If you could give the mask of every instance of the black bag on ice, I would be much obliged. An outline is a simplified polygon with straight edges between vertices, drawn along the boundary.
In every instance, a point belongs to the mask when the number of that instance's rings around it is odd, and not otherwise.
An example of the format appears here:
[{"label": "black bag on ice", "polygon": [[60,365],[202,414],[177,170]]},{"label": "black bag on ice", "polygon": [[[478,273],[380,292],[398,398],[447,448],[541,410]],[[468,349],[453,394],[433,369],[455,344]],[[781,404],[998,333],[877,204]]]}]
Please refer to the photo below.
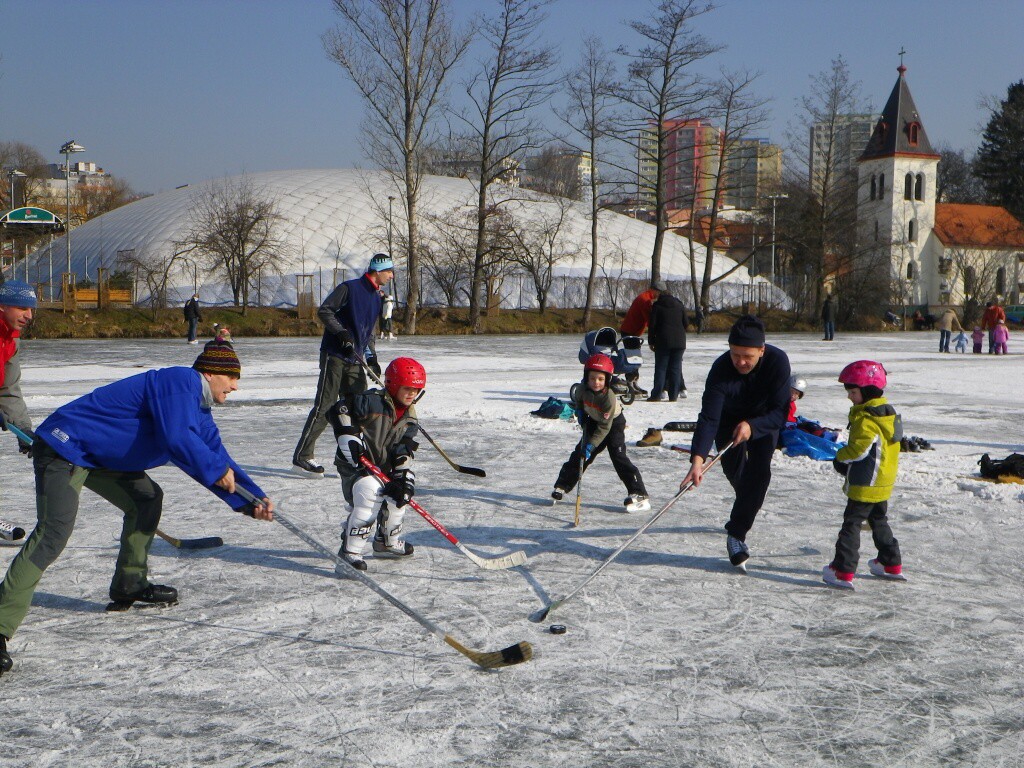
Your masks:
[{"label": "black bag on ice", "polygon": [[1011,475],[1024,478],[1024,455],[1014,453],[1002,460],[992,459],[986,452],[979,461],[980,472],[983,477],[994,479],[1007,475]]}]

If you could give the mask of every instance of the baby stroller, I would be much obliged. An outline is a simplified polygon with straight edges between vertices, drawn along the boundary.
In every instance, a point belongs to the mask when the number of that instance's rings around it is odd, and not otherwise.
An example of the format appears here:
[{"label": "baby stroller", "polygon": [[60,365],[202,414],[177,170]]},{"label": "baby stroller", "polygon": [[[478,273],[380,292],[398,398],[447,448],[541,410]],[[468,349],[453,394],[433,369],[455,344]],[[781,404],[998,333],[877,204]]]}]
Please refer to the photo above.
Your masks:
[{"label": "baby stroller", "polygon": [[[620,336],[614,328],[605,327],[600,329],[586,333],[579,349],[579,361],[585,364],[591,355],[601,353],[613,359],[615,375],[611,377],[609,386],[625,406],[633,403],[637,392],[635,386],[620,376],[636,374],[643,363],[641,351],[643,339],[636,336]],[[570,396],[574,399],[580,383],[576,383],[570,390]]]}]

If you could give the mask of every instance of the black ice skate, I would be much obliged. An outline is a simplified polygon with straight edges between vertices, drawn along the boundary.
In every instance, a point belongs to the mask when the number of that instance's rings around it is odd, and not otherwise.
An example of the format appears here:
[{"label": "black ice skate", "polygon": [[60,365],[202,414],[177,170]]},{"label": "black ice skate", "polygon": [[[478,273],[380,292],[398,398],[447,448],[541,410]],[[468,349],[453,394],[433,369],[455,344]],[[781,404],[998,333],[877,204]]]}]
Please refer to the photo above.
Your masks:
[{"label": "black ice skate", "polygon": [[151,605],[167,606],[177,604],[178,600],[178,592],[174,587],[162,585],[150,584],[143,588],[132,592],[110,591],[111,602],[106,607],[106,611],[125,611],[131,608],[134,603],[138,602]]},{"label": "black ice skate", "polygon": [[747,545],[742,541],[728,534],[727,539],[727,550],[730,562],[733,566],[746,573],[746,562],[749,558],[749,551]]}]

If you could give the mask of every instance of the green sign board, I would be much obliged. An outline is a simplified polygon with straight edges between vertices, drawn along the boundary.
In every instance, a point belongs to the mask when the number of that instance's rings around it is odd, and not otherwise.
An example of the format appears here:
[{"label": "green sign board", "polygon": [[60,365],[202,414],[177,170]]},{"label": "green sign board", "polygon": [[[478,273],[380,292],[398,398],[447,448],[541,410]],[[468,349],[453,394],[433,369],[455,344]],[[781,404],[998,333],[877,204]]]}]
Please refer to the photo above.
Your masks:
[{"label": "green sign board", "polygon": [[52,224],[57,223],[57,219],[54,214],[44,209],[32,207],[24,207],[10,211],[4,218],[5,222],[12,223],[45,224]]}]

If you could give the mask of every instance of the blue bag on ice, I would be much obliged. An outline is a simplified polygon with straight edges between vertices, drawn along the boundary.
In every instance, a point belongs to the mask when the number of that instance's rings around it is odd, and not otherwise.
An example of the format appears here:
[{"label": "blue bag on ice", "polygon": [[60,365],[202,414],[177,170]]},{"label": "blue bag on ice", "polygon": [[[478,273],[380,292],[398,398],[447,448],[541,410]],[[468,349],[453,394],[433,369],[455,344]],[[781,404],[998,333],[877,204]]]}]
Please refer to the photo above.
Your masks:
[{"label": "blue bag on ice", "polygon": [[839,449],[846,444],[826,437],[813,435],[799,428],[787,428],[780,433],[780,442],[786,455],[791,457],[802,456],[821,461],[829,461],[834,460]]},{"label": "blue bag on ice", "polygon": [[532,415],[544,418],[569,420],[573,417],[575,412],[571,404],[562,401],[554,397],[550,397],[536,410],[531,412]]}]

